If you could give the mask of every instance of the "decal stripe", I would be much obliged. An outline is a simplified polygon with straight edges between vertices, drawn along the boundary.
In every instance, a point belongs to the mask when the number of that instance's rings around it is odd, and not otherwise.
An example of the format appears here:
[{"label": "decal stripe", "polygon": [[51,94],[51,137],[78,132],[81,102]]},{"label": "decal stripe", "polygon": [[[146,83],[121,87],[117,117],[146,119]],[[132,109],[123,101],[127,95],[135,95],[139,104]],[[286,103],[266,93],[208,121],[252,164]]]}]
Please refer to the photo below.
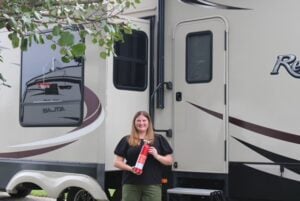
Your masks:
[{"label": "decal stripe", "polygon": [[[244,164],[258,170],[263,171],[253,165],[257,164],[259,168],[264,165],[273,164],[277,165],[281,167],[283,172],[287,172],[285,174],[289,175],[289,171],[293,172],[296,174],[300,174],[299,165],[300,161],[277,154],[271,152],[241,140],[235,137],[232,137],[236,140],[250,149],[272,161],[272,163],[262,163],[244,162]],[[248,122],[233,117],[229,117],[229,122],[234,125],[254,132],[260,134],[273,138],[289,142],[300,144],[300,136],[293,134],[273,129],[265,127]],[[188,103],[201,110],[217,118],[222,119],[223,115],[220,113],[215,112],[195,104],[187,101]],[[298,180],[294,177],[287,176],[283,177],[287,179]]]},{"label": "decal stripe", "polygon": [[235,137],[231,137],[233,138],[246,146],[256,152],[272,161],[276,163],[299,163],[300,161],[293,159],[285,157],[284,156],[273,153],[266,150],[258,147],[246,142]]},{"label": "decal stripe", "polygon": [[249,10],[251,9],[245,8],[244,8],[232,6],[227,5],[213,2],[212,1],[204,0],[180,0],[184,3],[191,4],[196,4],[198,5],[211,7],[216,8],[222,9],[237,10]]},{"label": "decal stripe", "polygon": [[223,114],[219,113],[213,111],[200,106],[195,104],[188,101],[186,102],[197,108],[215,117],[221,119],[223,119]]},{"label": "decal stripe", "polygon": [[[237,126],[254,132],[262,135],[281,140],[298,144],[300,144],[300,136],[298,135],[282,131],[269,128],[255,124],[238,119],[233,117],[229,117],[229,122]],[[186,101],[190,104],[199,109],[200,109],[205,112],[220,119],[223,119],[223,115],[214,111],[210,110],[195,104],[188,101]]]},{"label": "decal stripe", "polygon": [[[5,158],[21,158],[34,156],[42,154],[56,150],[73,143],[77,141],[81,135],[79,130],[87,127],[97,120],[101,113],[102,109],[100,101],[97,96],[93,91],[86,87],[85,87],[84,91],[84,95],[85,103],[87,107],[87,113],[85,117],[81,126],[74,129],[68,133],[69,138],[66,140],[65,135],[55,138],[39,141],[33,142],[26,144],[20,144],[11,147],[31,147],[39,145],[45,146],[45,147],[27,150],[12,152],[4,152],[0,153],[0,157]],[[51,144],[51,143],[55,142],[55,145]],[[85,132],[89,132],[91,131],[86,130]],[[83,135],[88,134],[86,133]]]},{"label": "decal stripe", "polygon": [[87,126],[96,120],[100,114],[102,109],[100,101],[97,96],[92,90],[87,87],[86,86],[84,90],[85,96],[85,102],[87,106],[87,113],[81,126],[76,128],[70,132],[72,132],[81,129]]},{"label": "decal stripe", "polygon": [[282,131],[277,130],[265,127],[248,122],[232,117],[229,117],[229,122],[235,125],[251,131],[264,135],[270,137],[293,143],[300,144],[300,136]]},{"label": "decal stripe", "polygon": [[[288,169],[299,174],[300,174],[300,170],[298,166],[292,164],[299,164],[300,162],[300,161],[293,159],[277,154],[271,152],[253,145],[239,139],[235,137],[232,137],[236,140],[246,146],[252,150],[265,157],[277,164],[279,164]],[[246,164],[250,164],[252,163],[248,163]]]},{"label": "decal stripe", "polygon": [[74,141],[54,146],[48,147],[37,149],[23,151],[11,152],[4,153],[0,153],[0,157],[5,158],[21,158],[33,156],[38,155],[52,151],[63,147],[73,143]]},{"label": "decal stripe", "polygon": [[87,114],[85,118],[85,119],[90,118],[90,117],[93,113],[94,112],[97,110],[100,104],[100,102],[96,95],[97,94],[94,94],[92,90],[87,87],[84,88],[85,97],[84,95],[85,98],[85,102],[88,107],[87,108]]}]

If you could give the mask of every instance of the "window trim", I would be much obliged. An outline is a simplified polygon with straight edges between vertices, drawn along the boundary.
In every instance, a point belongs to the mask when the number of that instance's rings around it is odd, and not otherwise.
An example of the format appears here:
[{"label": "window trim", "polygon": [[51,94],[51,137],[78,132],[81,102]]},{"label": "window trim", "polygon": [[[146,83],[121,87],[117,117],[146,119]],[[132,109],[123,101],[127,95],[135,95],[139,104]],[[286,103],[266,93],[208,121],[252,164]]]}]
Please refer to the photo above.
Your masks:
[{"label": "window trim", "polygon": [[[208,83],[212,81],[213,77],[213,32],[210,30],[204,30],[206,31],[193,32],[189,33],[186,35],[186,39],[185,60],[185,79],[187,83],[192,84]],[[209,35],[211,36],[210,47],[210,64],[211,62],[210,69],[210,77],[208,80],[190,81],[188,78],[188,55],[188,41],[189,37],[194,36],[203,36],[205,35]]]},{"label": "window trim", "polygon": [[[148,82],[149,60],[148,56],[149,52],[148,49],[149,45],[148,43],[149,41],[148,36],[144,31],[138,30],[133,30],[133,33],[131,34],[137,33],[143,35],[143,36],[145,39],[145,60],[138,59],[124,56],[114,56],[113,59],[113,83],[115,87],[116,88],[121,90],[140,91],[144,91],[146,90],[148,86]],[[115,61],[122,62],[122,61],[129,62],[136,64],[138,64],[143,65],[145,70],[144,75],[145,78],[143,86],[131,86],[119,85],[116,81],[116,76],[117,74],[115,66]],[[128,35],[131,36],[133,35]]]}]

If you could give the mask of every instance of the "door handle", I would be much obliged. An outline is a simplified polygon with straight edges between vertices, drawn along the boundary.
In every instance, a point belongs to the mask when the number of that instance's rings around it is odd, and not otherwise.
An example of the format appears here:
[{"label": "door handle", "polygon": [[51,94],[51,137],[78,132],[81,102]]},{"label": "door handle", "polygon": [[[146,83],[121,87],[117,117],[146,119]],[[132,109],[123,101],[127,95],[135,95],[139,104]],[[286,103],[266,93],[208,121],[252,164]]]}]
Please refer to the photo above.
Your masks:
[{"label": "door handle", "polygon": [[176,101],[182,101],[182,93],[180,92],[176,92]]}]

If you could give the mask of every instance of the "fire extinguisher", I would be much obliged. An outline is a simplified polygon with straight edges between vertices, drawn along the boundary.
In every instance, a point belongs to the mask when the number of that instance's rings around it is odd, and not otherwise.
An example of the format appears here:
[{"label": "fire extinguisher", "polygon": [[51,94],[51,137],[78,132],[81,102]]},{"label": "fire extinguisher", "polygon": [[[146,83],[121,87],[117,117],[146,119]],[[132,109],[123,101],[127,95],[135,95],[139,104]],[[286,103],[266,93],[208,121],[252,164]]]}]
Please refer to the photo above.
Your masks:
[{"label": "fire extinguisher", "polygon": [[142,147],[139,155],[135,165],[133,169],[134,171],[135,172],[140,175],[141,173],[142,175],[144,165],[148,156],[148,154],[150,146],[148,143],[149,142],[144,141],[144,145]]}]

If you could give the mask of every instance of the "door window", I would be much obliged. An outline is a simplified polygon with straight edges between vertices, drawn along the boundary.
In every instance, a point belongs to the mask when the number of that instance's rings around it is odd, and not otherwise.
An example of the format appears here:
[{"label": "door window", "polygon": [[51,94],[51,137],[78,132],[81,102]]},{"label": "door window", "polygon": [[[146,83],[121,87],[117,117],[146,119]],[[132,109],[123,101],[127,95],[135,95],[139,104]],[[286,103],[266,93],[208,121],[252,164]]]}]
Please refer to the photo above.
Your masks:
[{"label": "door window", "polygon": [[186,81],[189,83],[206,83],[211,81],[212,77],[212,47],[213,43],[212,38],[212,32],[208,31],[202,31],[204,32],[189,33],[186,38]]}]

